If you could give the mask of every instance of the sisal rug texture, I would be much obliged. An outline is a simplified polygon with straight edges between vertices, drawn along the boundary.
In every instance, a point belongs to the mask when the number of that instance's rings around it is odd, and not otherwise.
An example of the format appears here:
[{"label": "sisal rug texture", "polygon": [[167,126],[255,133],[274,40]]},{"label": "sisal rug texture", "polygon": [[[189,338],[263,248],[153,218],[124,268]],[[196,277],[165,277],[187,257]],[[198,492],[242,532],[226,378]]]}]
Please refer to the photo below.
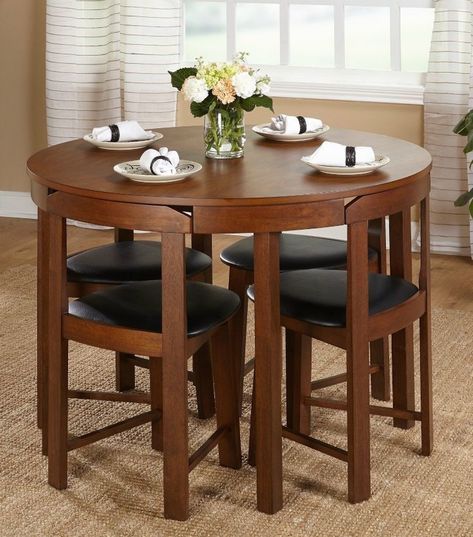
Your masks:
[{"label": "sisal rug texture", "polygon": [[[284,509],[272,517],[256,512],[255,471],[245,461],[241,471],[220,468],[215,450],[191,474],[191,519],[184,523],[164,520],[161,482],[162,456],[150,448],[150,426],[145,426],[69,453],[69,489],[59,492],[47,485],[47,463],[40,450],[40,434],[35,421],[35,268],[25,264],[0,275],[0,537],[45,536],[124,536],[149,537],[187,536],[313,536],[336,537],[365,536],[432,536],[473,536],[473,362],[472,349],[473,319],[461,311],[434,310],[433,323],[435,450],[430,458],[419,456],[420,426],[407,431],[393,428],[389,418],[375,417],[371,418],[372,498],[363,504],[351,505],[346,500],[346,467],[344,463],[285,440],[283,444],[284,470]],[[113,353],[73,344],[70,353],[70,387],[113,390]],[[138,405],[83,401],[70,401],[70,432],[80,433],[124,418],[144,409]],[[345,413],[316,408],[312,416],[313,436],[345,446]],[[313,352],[313,378],[344,371],[344,352],[316,342]],[[189,387],[189,421],[191,449],[199,445],[213,430],[214,420],[201,421],[196,418],[196,406],[193,388]],[[243,416],[241,421],[243,450],[246,457],[248,438],[251,383],[247,377]],[[324,394],[343,396],[343,386],[323,390]],[[146,372],[139,371],[139,388],[146,389]],[[250,334],[247,354],[252,355],[252,338]]]}]

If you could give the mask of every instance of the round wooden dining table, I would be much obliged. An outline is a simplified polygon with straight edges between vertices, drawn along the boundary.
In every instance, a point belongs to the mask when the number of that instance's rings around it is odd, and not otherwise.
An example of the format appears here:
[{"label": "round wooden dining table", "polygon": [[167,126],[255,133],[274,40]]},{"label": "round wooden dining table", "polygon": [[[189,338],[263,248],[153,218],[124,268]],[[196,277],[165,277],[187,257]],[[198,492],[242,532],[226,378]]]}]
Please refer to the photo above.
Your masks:
[{"label": "round wooden dining table", "polygon": [[[158,129],[164,136],[158,145],[177,150],[181,158],[202,163],[202,170],[180,182],[155,184],[136,183],[114,172],[114,164],[138,159],[143,150],[110,151],[97,148],[81,139],[49,147],[31,156],[27,165],[32,182],[32,197],[38,207],[38,290],[49,289],[47,298],[41,301],[49,319],[60,319],[61,296],[65,274],[52,269],[51,259],[65,254],[65,231],[56,230],[53,237],[48,226],[48,198],[56,192],[67,194],[71,218],[75,218],[74,199],[89,200],[92,209],[96,200],[106,201],[108,207],[129,205],[128,224],[135,229],[146,229],[146,222],[154,208],[165,206],[190,213],[192,233],[204,237],[222,233],[254,233],[255,315],[255,378],[257,509],[267,513],[276,513],[283,506],[281,401],[282,351],[279,305],[279,234],[283,231],[345,225],[345,205],[350,199],[382,193],[388,194],[413,183],[428,183],[431,161],[429,153],[422,148],[409,142],[378,134],[347,130],[332,129],[316,139],[298,143],[273,142],[248,131],[244,158],[229,160],[205,159],[202,129],[195,126]],[[372,146],[376,154],[390,156],[389,164],[367,175],[350,176],[326,175],[311,168],[301,161],[301,157],[310,155],[324,139],[352,146]],[[390,236],[391,258],[396,257],[397,276],[410,278],[410,214],[402,214]],[[401,397],[409,398],[413,372],[407,367],[403,379],[397,388]],[[58,347],[54,340],[60,336],[50,327],[42,342],[53,353]],[[107,212],[94,213],[93,223],[108,225]],[[406,335],[404,348],[397,348],[395,352],[409,354],[413,336]]]}]

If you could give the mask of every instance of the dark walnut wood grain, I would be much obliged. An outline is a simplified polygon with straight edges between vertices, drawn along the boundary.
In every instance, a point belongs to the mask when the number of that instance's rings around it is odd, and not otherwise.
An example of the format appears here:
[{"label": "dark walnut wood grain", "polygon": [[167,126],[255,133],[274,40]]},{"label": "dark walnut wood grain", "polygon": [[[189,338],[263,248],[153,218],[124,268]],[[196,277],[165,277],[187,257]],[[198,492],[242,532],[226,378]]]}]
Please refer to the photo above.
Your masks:
[{"label": "dark walnut wood grain", "polygon": [[[115,173],[112,168],[117,163],[140,158],[142,151],[110,151],[99,149],[82,140],[78,140],[50,147],[35,154],[28,160],[28,170],[37,181],[51,188],[84,196],[112,200],[151,204],[206,206],[248,205],[293,203],[345,198],[383,191],[416,180],[415,176],[429,168],[431,161],[429,153],[420,147],[406,141],[376,134],[345,130],[332,129],[319,139],[303,143],[287,144],[268,141],[255,134],[248,128],[248,138],[243,159],[220,161],[205,158],[201,127],[183,127],[175,129],[159,129],[165,136],[157,145],[176,149],[182,158],[203,163],[203,169],[183,182],[155,185],[135,183]],[[319,173],[300,161],[301,157],[311,154],[324,139],[354,145],[372,145],[376,153],[388,155],[392,161],[377,172],[364,176],[352,177],[330,176]]]},{"label": "dark walnut wood grain", "polygon": [[[41,279],[49,280],[49,289],[55,290],[50,298],[41,295],[39,304],[47,321],[41,331],[48,333],[43,343],[54,355],[52,361],[54,386],[49,388],[50,425],[49,440],[55,447],[49,455],[55,463],[49,481],[60,489],[66,483],[65,407],[67,391],[58,387],[64,371],[64,348],[59,322],[64,306],[61,291],[66,279],[61,272],[65,257],[58,217],[78,216],[81,208],[84,220],[133,229],[155,229],[155,221],[169,213],[171,219],[165,219],[167,236],[162,243],[170,261],[163,264],[163,278],[167,291],[163,300],[167,320],[163,329],[162,343],[164,356],[162,405],[164,417],[162,428],[154,427],[154,448],[161,448],[161,434],[166,439],[162,447],[167,461],[164,466],[165,516],[184,520],[188,514],[188,462],[187,432],[184,426],[187,410],[185,397],[187,378],[184,357],[197,351],[184,346],[183,314],[183,238],[178,234],[193,232],[208,234],[224,231],[249,231],[255,233],[255,282],[256,372],[254,406],[255,425],[251,442],[254,447],[251,462],[256,460],[258,508],[265,513],[277,512],[283,505],[281,437],[290,433],[281,427],[281,341],[279,299],[279,249],[278,232],[301,227],[320,227],[346,223],[345,199],[373,196],[367,206],[376,207],[374,195],[396,196],[400,188],[427,181],[432,159],[425,150],[408,142],[376,134],[333,129],[317,140],[298,144],[275,143],[259,137],[249,130],[244,158],[227,161],[205,159],[201,127],[160,129],[164,136],[159,145],[178,150],[182,158],[202,163],[203,169],[183,182],[155,185],[135,183],[115,173],[112,168],[117,163],[140,158],[142,150],[121,152],[100,150],[81,140],[50,147],[35,154],[28,160],[28,171],[33,181],[32,197],[43,212],[39,266]],[[359,380],[367,388],[369,364],[363,362],[368,343],[365,335],[353,331],[353,338],[344,338],[337,332],[325,340],[349,349],[352,365],[349,371],[349,402],[354,405],[348,414],[350,454],[331,448],[324,443],[311,441],[311,446],[351,462],[350,499],[357,502],[369,496],[369,479],[367,447],[369,436],[366,394],[357,385]],[[300,161],[301,157],[311,154],[324,139],[352,145],[371,145],[378,154],[389,155],[392,163],[367,176],[344,177],[320,174]],[[227,446],[217,431],[203,450],[190,458],[192,466],[212,446],[219,442],[221,461],[231,466],[236,464],[227,454]],[[428,313],[422,319],[425,335],[421,339],[424,372],[429,372],[431,367]],[[424,409],[423,453],[431,451],[430,413]],[[228,422],[231,406],[220,406],[218,420],[228,429],[235,425]],[[427,404],[431,401],[431,384],[423,382],[422,397]],[[179,428],[166,419],[166,409],[181,418]],[[353,325],[362,308],[354,301],[350,319]],[[366,225],[354,242],[366,246]],[[413,419],[412,413],[398,410],[397,418],[405,420]],[[119,345],[118,352],[141,354],[136,350]],[[400,401],[406,399],[399,382],[395,382]],[[428,268],[421,277],[425,288],[429,287]],[[189,224],[178,210],[191,210]],[[155,412],[159,412],[160,396],[151,402]],[[73,328],[64,315],[64,332]],[[293,421],[305,422],[294,410]],[[171,353],[179,362],[165,361]],[[56,237],[55,244],[46,245],[50,237]],[[233,207],[227,215],[220,208]],[[236,375],[241,364],[234,363]],[[350,280],[360,277],[359,270]],[[44,274],[50,268],[49,278]]]}]

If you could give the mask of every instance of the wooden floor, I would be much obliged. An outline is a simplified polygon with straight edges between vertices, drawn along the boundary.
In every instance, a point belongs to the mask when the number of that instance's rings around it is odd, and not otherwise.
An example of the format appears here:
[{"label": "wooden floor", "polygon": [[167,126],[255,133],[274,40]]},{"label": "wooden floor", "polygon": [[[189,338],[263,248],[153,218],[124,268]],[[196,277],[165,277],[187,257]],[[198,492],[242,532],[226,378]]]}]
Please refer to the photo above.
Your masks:
[{"label": "wooden floor", "polygon": [[[452,256],[432,255],[432,307],[460,310],[467,312],[473,312],[473,263],[470,258]],[[34,264],[36,260],[36,221],[23,219],[0,218],[0,271],[23,264]],[[112,232],[108,231],[85,229],[72,226],[68,226],[68,250],[71,252],[85,249],[112,241]],[[214,279],[216,284],[225,285],[227,281],[227,269],[218,259],[219,252],[225,247],[236,241],[239,237],[219,235],[214,237]],[[137,234],[137,239],[149,239],[156,236],[151,234]]]}]

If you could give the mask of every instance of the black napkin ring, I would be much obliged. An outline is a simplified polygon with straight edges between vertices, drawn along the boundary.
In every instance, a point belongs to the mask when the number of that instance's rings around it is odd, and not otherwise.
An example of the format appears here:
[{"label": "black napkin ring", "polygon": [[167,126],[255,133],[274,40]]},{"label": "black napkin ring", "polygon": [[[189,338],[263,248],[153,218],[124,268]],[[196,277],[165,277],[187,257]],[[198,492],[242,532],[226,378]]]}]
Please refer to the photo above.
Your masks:
[{"label": "black napkin ring", "polygon": [[162,155],[160,155],[153,158],[150,164],[150,170],[152,174],[157,175],[153,170],[153,167],[154,163],[158,160],[164,160],[168,162],[172,165],[172,164],[171,160],[167,157]]},{"label": "black napkin ring", "polygon": [[109,127],[111,131],[111,142],[118,142],[120,137],[120,134],[118,126],[115,124],[111,124],[113,125],[109,125]]},{"label": "black napkin ring", "polygon": [[355,147],[351,146],[346,146],[346,166],[349,167],[354,167],[356,163],[356,152]]},{"label": "black napkin ring", "polygon": [[299,134],[303,134],[304,133],[307,131],[307,124],[305,118],[302,116],[297,116],[298,121],[300,126],[299,130]]}]

